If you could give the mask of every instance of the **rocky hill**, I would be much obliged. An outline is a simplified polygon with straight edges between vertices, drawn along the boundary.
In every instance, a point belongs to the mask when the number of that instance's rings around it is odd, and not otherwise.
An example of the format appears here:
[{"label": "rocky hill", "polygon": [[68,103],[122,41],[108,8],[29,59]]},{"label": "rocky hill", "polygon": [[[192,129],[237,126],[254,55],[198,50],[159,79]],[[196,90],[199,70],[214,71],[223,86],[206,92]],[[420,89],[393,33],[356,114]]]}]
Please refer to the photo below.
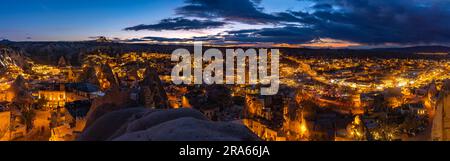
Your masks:
[{"label": "rocky hill", "polygon": [[[94,99],[90,109],[87,115],[87,125],[92,124],[93,120],[97,119],[106,113],[122,109],[125,107],[129,107],[142,106],[148,108],[164,109],[169,108],[168,99],[162,83],[155,68],[147,67],[144,74],[144,78],[139,84],[139,88],[129,89],[131,88],[119,88],[118,84],[117,79],[115,79],[111,69],[105,70],[110,72],[109,73],[104,70],[101,72],[111,84],[111,87],[107,91],[105,96]],[[139,97],[135,99],[132,99],[131,95],[138,95]],[[90,76],[87,78],[95,78]]]},{"label": "rocky hill", "polygon": [[214,122],[210,121],[198,111],[191,109],[174,109],[156,110],[140,107],[142,108],[129,108],[108,113],[99,118],[91,125],[87,127],[77,140],[80,141],[255,141],[260,139],[243,125],[239,124],[224,122]]},{"label": "rocky hill", "polygon": [[0,41],[0,46],[6,46],[19,49],[34,61],[41,64],[57,65],[59,58],[64,57],[70,64],[75,65],[80,65],[81,61],[85,55],[99,53],[104,53],[108,54],[112,56],[119,54],[130,52],[157,52],[170,53],[174,50],[180,46],[162,45],[134,44],[120,43],[105,41],[88,41],[66,42],[20,42],[4,41]]},{"label": "rocky hill", "polygon": [[27,59],[28,59],[20,49],[17,49],[5,46],[0,45],[0,69],[6,68],[8,66],[17,66],[23,69],[27,67],[28,65]]},{"label": "rocky hill", "polygon": [[[68,63],[75,65],[80,65],[81,60],[85,55],[99,53],[105,53],[113,56],[124,53],[131,52],[152,52],[165,53],[169,54],[173,51],[179,48],[184,48],[193,53],[193,45],[169,45],[147,44],[138,44],[122,43],[104,40],[102,37],[93,41],[79,41],[71,42],[67,41],[59,42],[24,42],[0,41],[0,46],[6,46],[19,49],[25,54],[36,62],[42,64],[46,64],[57,65],[59,58],[63,57],[67,59]],[[295,54],[305,56],[317,56],[340,57],[373,57],[418,58],[429,57],[431,56],[417,55],[416,53],[450,53],[450,47],[444,46],[412,46],[414,47],[396,48],[386,48],[364,49],[332,49],[292,48],[279,48],[282,53],[287,54]],[[214,47],[225,53],[225,47]],[[437,58],[449,58],[450,55],[442,55]],[[206,50],[212,46],[205,46],[202,50]]]}]

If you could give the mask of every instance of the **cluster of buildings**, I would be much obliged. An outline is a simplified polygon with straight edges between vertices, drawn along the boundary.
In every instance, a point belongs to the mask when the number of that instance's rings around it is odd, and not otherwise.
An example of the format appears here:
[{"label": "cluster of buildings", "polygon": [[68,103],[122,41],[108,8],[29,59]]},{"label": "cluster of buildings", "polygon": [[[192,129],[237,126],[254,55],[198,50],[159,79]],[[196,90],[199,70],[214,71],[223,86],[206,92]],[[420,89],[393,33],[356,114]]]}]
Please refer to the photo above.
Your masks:
[{"label": "cluster of buildings", "polygon": [[[445,80],[450,79],[450,64],[447,60],[425,59],[387,59],[375,58],[371,59],[351,58],[333,58],[315,57],[303,58],[299,56],[286,55],[281,59],[281,77],[283,85],[298,91],[295,97],[289,96],[284,98],[278,106],[271,106],[267,102],[272,99],[259,96],[247,96],[244,111],[244,123],[262,138],[266,140],[408,140],[412,139],[427,140],[431,138],[431,125],[436,111],[443,104],[441,93]],[[308,106],[312,106],[316,110],[311,110]],[[276,110],[281,106],[282,110]]]},{"label": "cluster of buildings", "polygon": [[[0,62],[8,68],[0,76],[0,119],[9,124],[0,124],[0,138],[4,140],[36,139],[45,134],[49,140],[72,140],[84,129],[88,113],[106,104],[117,107],[122,106],[143,106],[151,108],[196,108],[212,121],[232,121],[243,124],[264,140],[401,140],[419,137],[428,132],[433,140],[446,140],[450,139],[448,112],[448,93],[444,81],[450,79],[450,62],[444,60],[422,59],[379,59],[310,57],[306,58],[290,55],[282,55],[280,62],[280,87],[278,95],[268,96],[261,96],[258,85],[174,85],[170,79],[171,71],[176,62],[170,61],[170,54],[141,53],[124,53],[115,55],[99,53],[84,56],[80,67],[71,66],[62,56],[55,66],[37,64],[27,59],[29,67],[25,69],[9,60]],[[30,130],[27,116],[31,116],[26,109],[30,107],[38,109],[33,120],[34,128]],[[29,104],[25,108],[17,109],[18,94],[26,95],[29,100],[21,100]],[[32,137],[26,135],[31,133],[40,134]],[[19,77],[25,83],[17,83]]]},{"label": "cluster of buildings", "polygon": [[[97,85],[86,82],[78,82],[78,78],[83,72],[82,67],[73,67],[68,65],[62,57],[57,66],[35,64],[29,59],[27,65],[31,67],[27,70],[8,70],[8,72],[17,72],[10,75],[2,75],[2,88],[0,91],[0,102],[2,109],[1,113],[7,113],[9,118],[2,118],[2,122],[8,122],[7,127],[0,127],[4,131],[9,131],[0,136],[3,140],[49,140],[73,140],[75,136],[83,130],[86,116],[88,110],[81,112],[77,109],[89,108],[91,103],[95,98],[104,96],[104,94]],[[18,77],[13,78],[14,74]],[[77,108],[69,108],[74,106]]]}]

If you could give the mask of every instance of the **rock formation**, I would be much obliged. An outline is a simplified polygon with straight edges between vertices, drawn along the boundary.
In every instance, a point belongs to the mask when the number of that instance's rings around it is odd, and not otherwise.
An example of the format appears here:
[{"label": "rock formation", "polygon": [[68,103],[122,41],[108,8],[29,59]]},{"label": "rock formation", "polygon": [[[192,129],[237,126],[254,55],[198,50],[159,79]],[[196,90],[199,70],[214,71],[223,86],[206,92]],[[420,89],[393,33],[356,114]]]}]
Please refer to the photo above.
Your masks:
[{"label": "rock formation", "polygon": [[95,67],[91,66],[89,66],[82,70],[86,71],[84,72],[79,76],[79,80],[77,81],[81,82],[90,83],[95,85],[99,85],[100,84],[99,79],[97,76]]},{"label": "rock formation", "polygon": [[7,47],[3,46],[4,47],[0,46],[0,69],[7,68],[5,67],[12,66],[17,66],[23,69],[29,66],[27,59],[21,51],[12,49],[12,48]]},{"label": "rock formation", "polygon": [[118,88],[119,86],[119,81],[116,75],[113,71],[111,67],[107,64],[103,64],[102,66],[101,64],[101,78],[106,81],[108,82],[108,88]]},{"label": "rock formation", "polygon": [[131,106],[133,102],[130,98],[130,92],[132,91],[126,90],[121,90],[117,88],[116,88],[107,92],[105,96],[94,99],[92,103],[89,111],[87,114],[87,119],[86,126],[88,126],[91,124],[97,119],[104,115],[104,114],[118,110],[124,109],[124,107],[127,107]]},{"label": "rock formation", "polygon": [[145,70],[144,78],[142,82],[140,82],[140,103],[149,108],[154,108],[161,109],[168,108],[167,95],[164,89],[160,79],[155,69],[151,67],[147,67],[146,72]]},{"label": "rock formation", "polygon": [[13,102],[23,104],[31,104],[33,101],[33,99],[31,95],[28,91],[28,87],[24,78],[23,78],[20,74],[12,84],[9,90],[12,92],[13,92],[14,97]]},{"label": "rock formation", "polygon": [[68,66],[67,62],[64,57],[65,56],[61,56],[58,62],[58,67],[64,67]]},{"label": "rock formation", "polygon": [[77,140],[82,141],[168,141],[251,141],[255,141],[260,139],[243,125],[233,123],[208,121],[201,113],[193,109],[171,109],[161,110],[144,108],[132,108],[116,111],[106,114],[95,121],[91,126],[87,127]]}]

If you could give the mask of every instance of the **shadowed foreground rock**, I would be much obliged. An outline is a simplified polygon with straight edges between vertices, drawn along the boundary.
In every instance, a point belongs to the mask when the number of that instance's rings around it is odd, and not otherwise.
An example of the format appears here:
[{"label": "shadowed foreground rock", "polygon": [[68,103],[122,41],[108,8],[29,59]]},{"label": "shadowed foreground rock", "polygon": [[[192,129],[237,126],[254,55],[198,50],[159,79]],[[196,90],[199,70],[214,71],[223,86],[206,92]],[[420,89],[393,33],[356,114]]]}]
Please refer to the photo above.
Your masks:
[{"label": "shadowed foreground rock", "polygon": [[142,108],[131,108],[108,113],[98,119],[83,132],[77,140],[82,141],[102,141],[106,140],[119,141],[254,141],[259,140],[257,136],[250,131],[247,127],[239,124],[223,122],[213,122],[208,120],[198,111],[191,109],[179,109],[157,110]]}]

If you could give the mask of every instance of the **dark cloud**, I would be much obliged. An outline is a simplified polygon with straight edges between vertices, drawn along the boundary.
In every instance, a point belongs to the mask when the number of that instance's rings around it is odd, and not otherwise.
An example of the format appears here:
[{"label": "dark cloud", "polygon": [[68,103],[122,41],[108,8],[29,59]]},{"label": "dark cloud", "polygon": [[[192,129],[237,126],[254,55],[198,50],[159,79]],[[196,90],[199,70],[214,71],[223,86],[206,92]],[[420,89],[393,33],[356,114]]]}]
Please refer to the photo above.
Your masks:
[{"label": "dark cloud", "polygon": [[227,35],[223,36],[224,41],[242,42],[246,43],[247,42],[256,43],[260,42],[265,43],[287,43],[294,44],[305,43],[317,38],[314,29],[310,28],[303,27],[289,26],[284,27],[276,28],[266,28],[255,30],[247,30],[229,31]]},{"label": "dark cloud", "polygon": [[172,42],[195,41],[201,41],[208,42],[212,44],[235,44],[244,43],[248,44],[267,43],[280,43],[278,42],[295,44],[308,42],[315,38],[308,33],[314,32],[311,29],[307,28],[287,27],[282,28],[267,28],[255,30],[251,29],[247,30],[243,30],[229,31],[225,34],[221,34],[205,36],[188,38],[176,38],[154,37],[146,37],[139,39],[135,39],[128,41],[131,42],[147,41],[168,42]]},{"label": "dark cloud", "polygon": [[133,39],[125,40],[125,42],[144,42],[148,41],[165,42],[177,42],[196,41],[206,41],[211,42],[215,44],[220,44],[224,43],[223,39],[218,36],[220,35],[211,35],[209,36],[204,36],[188,38],[174,38],[158,37],[150,36],[137,39]]},{"label": "dark cloud", "polygon": [[[370,44],[395,43],[407,44],[422,43],[446,43],[450,42],[450,9],[450,1],[445,1],[431,0],[427,1],[415,0],[391,0],[387,1],[381,0],[373,1],[375,0],[316,0],[316,6],[322,6],[320,10],[307,14],[306,12],[300,17],[309,17],[312,21],[307,24],[313,26],[319,36]],[[324,6],[328,6],[328,10],[323,10]],[[335,10],[329,7],[334,6]]]},{"label": "dark cloud", "polygon": [[142,41],[143,40],[160,41],[158,42],[169,41],[171,42],[176,41],[188,41],[192,39],[182,38],[173,38],[157,37],[145,37],[141,39],[138,39]]},{"label": "dark cloud", "polygon": [[450,1],[444,1],[432,0],[428,1],[410,0],[391,0],[387,1],[377,0],[309,0],[315,3],[310,12],[298,11],[289,11],[275,14],[279,17],[283,17],[279,23],[285,22],[298,23],[297,26],[275,28],[271,29],[263,29],[257,32],[253,32],[246,37],[242,34],[234,38],[239,38],[247,40],[252,37],[258,40],[277,40],[273,43],[301,43],[308,39],[313,40],[319,38],[330,38],[374,45],[390,43],[407,44],[432,43],[439,43],[446,44],[450,43]]},{"label": "dark cloud", "polygon": [[144,24],[131,27],[125,28],[125,30],[131,30],[135,31],[144,30],[152,30],[156,31],[165,30],[186,30],[205,29],[216,28],[224,26],[226,23],[224,22],[208,20],[187,19],[179,17],[177,18],[170,18],[161,20],[159,23],[155,24],[148,25],[144,25]]},{"label": "dark cloud", "polygon": [[320,4],[315,4],[312,8],[316,10],[331,10],[332,9],[332,5],[328,4],[318,3]]},{"label": "dark cloud", "polygon": [[176,9],[176,14],[187,17],[215,18],[220,18],[226,21],[240,22],[246,24],[277,24],[289,22],[302,22],[301,18],[295,16],[289,12],[266,13],[262,10],[265,8],[260,7],[261,0],[185,0],[186,5]]},{"label": "dark cloud", "polygon": [[179,15],[191,17],[222,18],[227,21],[232,21],[245,23],[250,24],[256,24],[275,23],[280,20],[276,16],[262,12],[262,8],[258,7],[257,5],[261,1],[249,0],[185,0],[186,5],[176,9],[176,13]]},{"label": "dark cloud", "polygon": [[[228,41],[247,43],[269,42],[276,43],[303,43],[322,38],[329,38],[373,45],[392,43],[401,44],[422,44],[431,43],[450,44],[450,1],[444,0],[323,0],[303,0],[313,4],[307,11],[289,11],[274,13],[267,13],[259,6],[260,0],[228,0],[224,1],[206,0],[185,0],[186,5],[176,9],[177,14],[184,17],[210,19],[238,22],[248,24],[275,24],[275,28],[252,29],[229,31],[221,35],[211,35],[206,40],[224,43]],[[173,29],[184,29],[197,28],[192,26],[223,26],[218,21],[211,25],[205,25],[199,22],[189,27],[171,19],[167,19],[156,25],[144,25],[133,27],[128,30],[138,30],[142,28],[150,28],[154,30]],[[201,40],[205,37],[196,37]]]}]

